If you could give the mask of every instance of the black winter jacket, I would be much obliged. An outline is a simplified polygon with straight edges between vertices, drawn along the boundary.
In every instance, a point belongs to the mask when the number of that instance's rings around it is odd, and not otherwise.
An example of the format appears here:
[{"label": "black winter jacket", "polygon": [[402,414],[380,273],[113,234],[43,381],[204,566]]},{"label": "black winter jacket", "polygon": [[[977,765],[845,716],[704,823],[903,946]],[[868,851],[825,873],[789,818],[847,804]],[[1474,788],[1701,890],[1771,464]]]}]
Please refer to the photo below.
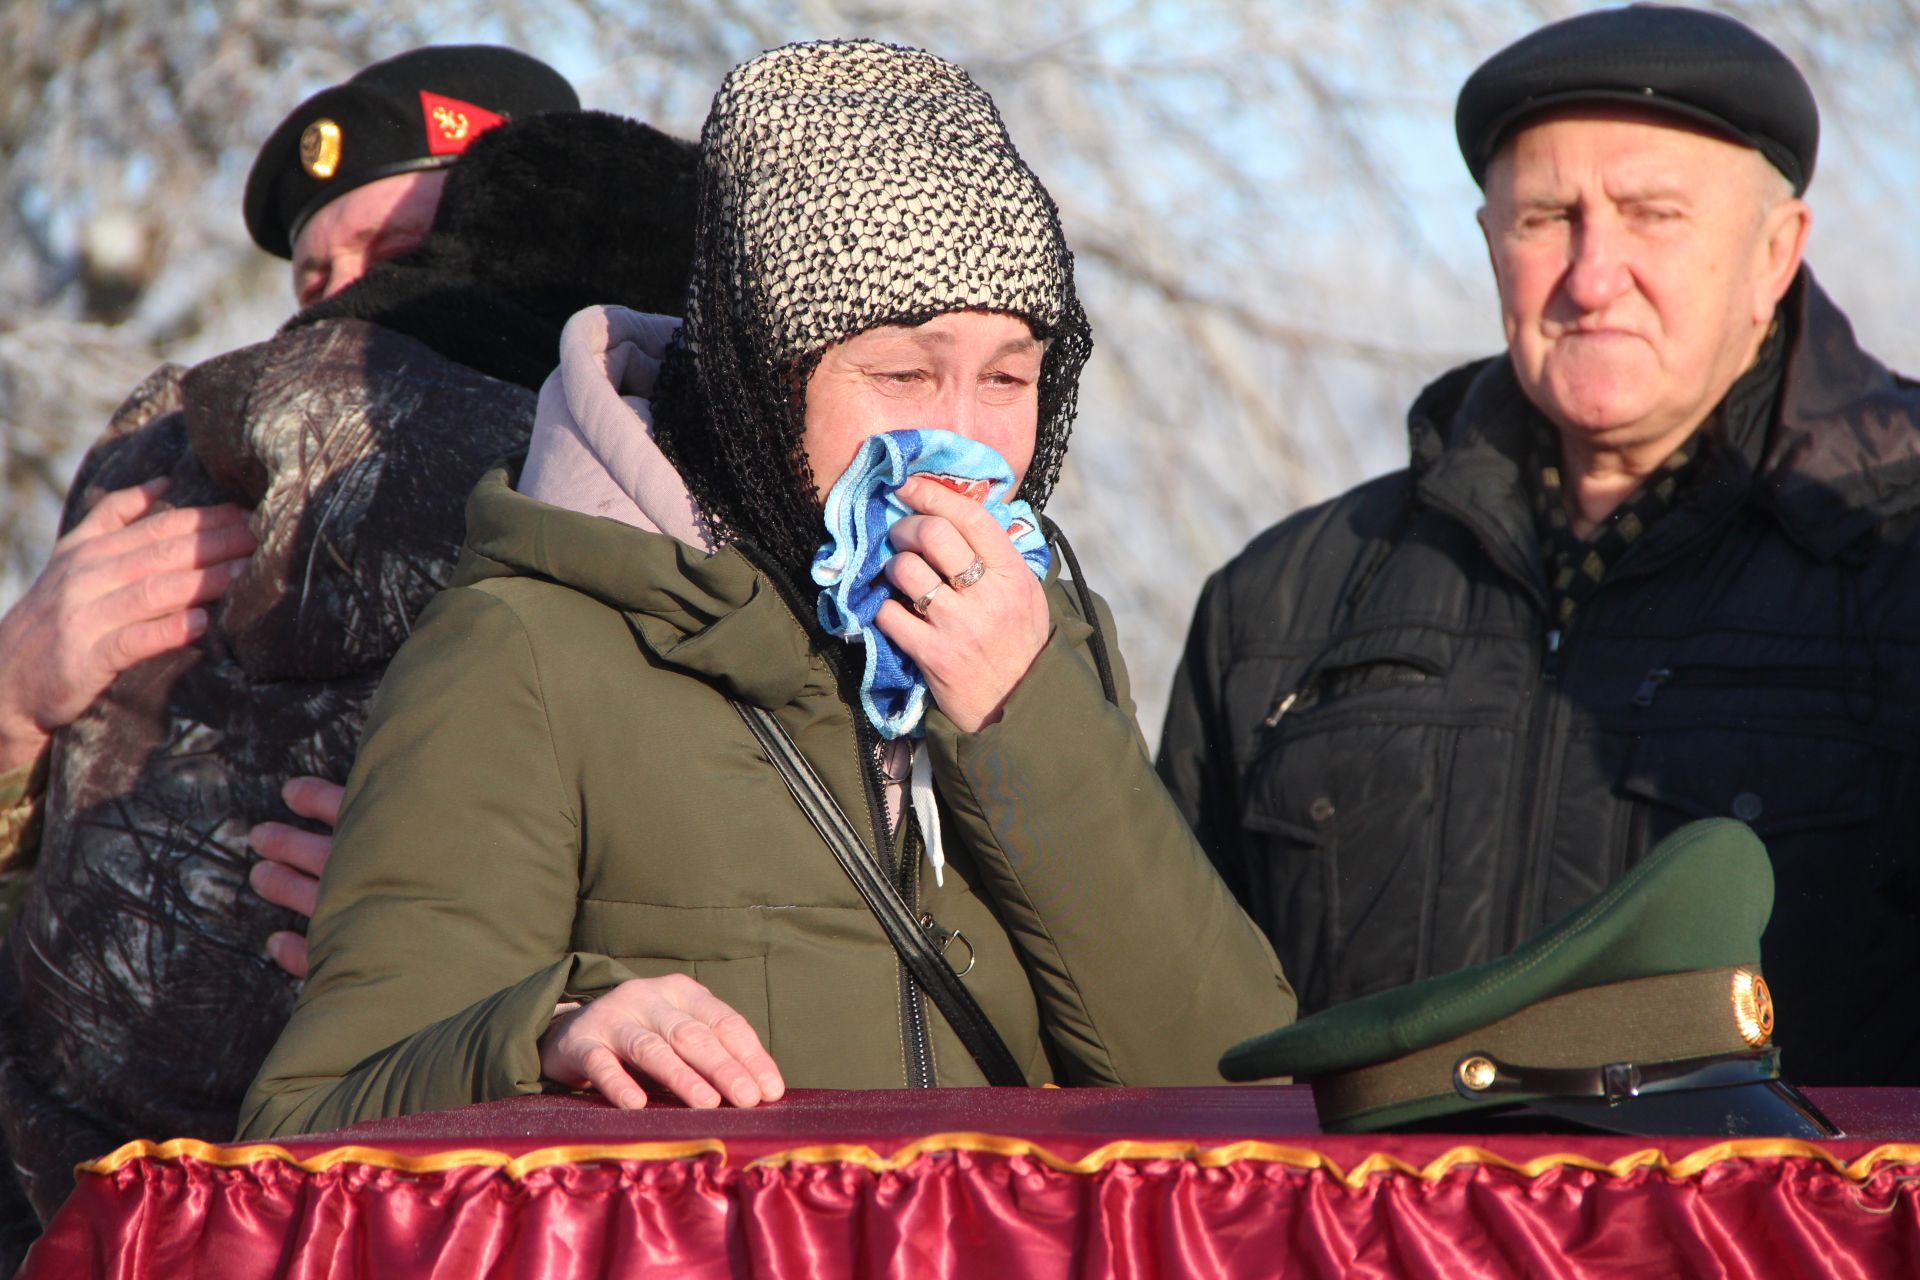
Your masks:
[{"label": "black winter jacket", "polygon": [[1857,347],[1848,322],[1804,271],[1781,308],[1789,329],[1782,383],[1720,413],[1757,415],[1744,445],[1710,450],[1697,484],[1627,552],[1550,653],[1546,581],[1526,483],[1527,411],[1506,358],[1464,366],[1428,387],[1411,410],[1412,465],[1270,528],[1205,585],[1173,692],[1159,765],[1227,882],[1270,936],[1308,1011],[1498,957],[1607,886],[1680,823],[1716,814],[1750,821],[1772,852],[1777,896],[1763,951],[1788,1076],[1816,1084],[1920,1084],[1920,568],[1920,385],[1891,373]]}]

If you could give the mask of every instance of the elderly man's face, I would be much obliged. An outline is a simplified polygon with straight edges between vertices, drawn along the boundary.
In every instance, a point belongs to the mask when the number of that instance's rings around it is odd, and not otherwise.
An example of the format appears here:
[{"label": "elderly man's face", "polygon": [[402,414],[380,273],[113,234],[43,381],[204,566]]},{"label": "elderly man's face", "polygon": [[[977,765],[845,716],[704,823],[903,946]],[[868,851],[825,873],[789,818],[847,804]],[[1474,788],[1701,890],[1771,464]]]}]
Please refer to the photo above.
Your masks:
[{"label": "elderly man's face", "polygon": [[992,446],[1009,464],[1017,480],[1022,479],[1035,451],[1038,422],[1038,384],[1045,348],[1022,319],[1002,313],[967,311],[945,313],[916,327],[880,326],[829,348],[811,373],[806,390],[803,442],[822,502],[866,437],[897,429],[943,429]]},{"label": "elderly man's face", "polygon": [[304,224],[292,247],[293,286],[299,305],[305,307],[331,296],[363,276],[371,266],[417,246],[431,229],[447,174],[444,169],[399,174],[366,183],[325,204]]},{"label": "elderly man's face", "polygon": [[1701,423],[1751,360],[1777,303],[1791,282],[1804,241],[1808,213],[1758,152],[1646,113],[1580,111],[1544,118],[1517,131],[1489,168],[1481,224],[1488,240],[1513,367],[1527,396],[1559,427],[1571,453],[1640,451],[1663,457]]}]

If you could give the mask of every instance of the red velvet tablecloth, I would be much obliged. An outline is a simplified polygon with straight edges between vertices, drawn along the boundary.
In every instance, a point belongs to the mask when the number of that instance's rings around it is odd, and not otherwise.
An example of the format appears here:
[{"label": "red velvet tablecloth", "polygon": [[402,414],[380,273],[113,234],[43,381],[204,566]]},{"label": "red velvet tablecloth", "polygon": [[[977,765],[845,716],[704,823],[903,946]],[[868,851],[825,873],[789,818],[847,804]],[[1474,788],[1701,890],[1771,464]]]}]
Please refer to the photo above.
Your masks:
[{"label": "red velvet tablecloth", "polygon": [[1320,1135],[1303,1087],[1172,1090],[801,1091],[757,1111],[698,1112],[668,1107],[621,1114],[586,1098],[531,1098],[379,1123],[271,1144],[135,1143],[83,1169],[78,1188],[29,1257],[24,1277],[344,1277],[843,1276],[1389,1276],[1837,1276],[1876,1280],[1920,1272],[1920,1090],[1811,1090],[1849,1136],[1816,1144],[1786,1139],[1632,1138],[1595,1135]]}]

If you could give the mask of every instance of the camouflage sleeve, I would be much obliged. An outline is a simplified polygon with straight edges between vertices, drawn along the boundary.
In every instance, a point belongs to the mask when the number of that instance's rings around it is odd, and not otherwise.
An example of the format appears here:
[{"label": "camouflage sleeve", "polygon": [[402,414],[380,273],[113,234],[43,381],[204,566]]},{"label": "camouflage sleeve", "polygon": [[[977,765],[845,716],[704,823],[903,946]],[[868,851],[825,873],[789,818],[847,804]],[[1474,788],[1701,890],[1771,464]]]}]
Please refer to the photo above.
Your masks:
[{"label": "camouflage sleeve", "polygon": [[37,759],[0,775],[0,937],[7,932],[30,883],[39,847],[39,821],[46,782],[47,754],[43,753]]}]

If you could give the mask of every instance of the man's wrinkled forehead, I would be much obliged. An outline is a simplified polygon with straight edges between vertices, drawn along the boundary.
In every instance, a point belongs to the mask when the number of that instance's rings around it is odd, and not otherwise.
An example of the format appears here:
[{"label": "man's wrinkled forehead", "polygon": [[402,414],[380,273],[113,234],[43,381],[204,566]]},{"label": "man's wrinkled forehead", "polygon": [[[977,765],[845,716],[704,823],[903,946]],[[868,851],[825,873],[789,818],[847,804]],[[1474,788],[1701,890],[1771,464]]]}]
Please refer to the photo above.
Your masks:
[{"label": "man's wrinkled forehead", "polygon": [[[1775,172],[1761,152],[1724,132],[1669,113],[1630,104],[1581,103],[1546,110],[1521,122],[1501,140],[1488,162],[1482,184],[1490,199],[1501,193],[1518,200],[1537,199],[1564,184],[1568,177],[1556,164],[1541,161],[1555,139],[1575,132],[1606,136],[1616,193],[1644,196],[1684,194],[1725,179],[1729,171]],[[1531,159],[1523,174],[1515,171],[1516,157],[1524,155]]]}]

